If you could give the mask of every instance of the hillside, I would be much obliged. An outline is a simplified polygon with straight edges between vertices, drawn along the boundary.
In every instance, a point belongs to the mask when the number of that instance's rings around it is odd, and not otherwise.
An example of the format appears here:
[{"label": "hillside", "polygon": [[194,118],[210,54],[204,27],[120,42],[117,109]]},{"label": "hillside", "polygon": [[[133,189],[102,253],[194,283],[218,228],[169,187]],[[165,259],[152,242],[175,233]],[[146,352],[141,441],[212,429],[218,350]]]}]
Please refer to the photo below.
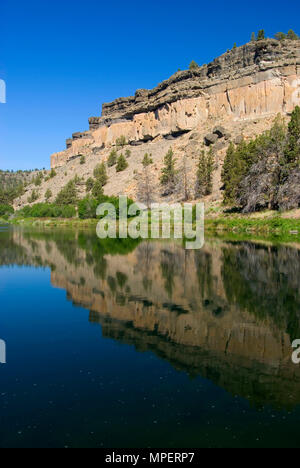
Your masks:
[{"label": "hillside", "polygon": [[[206,197],[206,201],[220,203],[223,199],[221,175],[225,156],[230,142],[246,142],[270,128],[275,117],[279,112],[287,122],[295,106],[300,104],[300,41],[268,39],[250,43],[227,52],[210,64],[177,73],[151,90],[139,90],[131,97],[118,99],[111,103],[103,105],[101,117],[90,117],[88,131],[74,134],[66,143],[67,149],[51,156],[51,166],[57,174],[41,184],[35,194],[35,201],[43,203],[47,191],[51,193],[50,201],[54,201],[60,190],[77,175],[81,179],[78,188],[81,198],[86,194],[85,183],[93,174],[95,167],[102,162],[107,163],[112,150],[116,150],[118,156],[123,153],[129,166],[116,173],[116,166],[107,167],[108,181],[104,188],[105,195],[126,194],[135,199],[139,199],[140,183],[143,173],[143,159],[146,152],[150,155],[152,162],[150,169],[154,199],[182,200],[182,194],[179,190],[168,193],[162,190],[159,181],[165,156],[169,149],[173,150],[177,168],[180,172],[184,163],[189,187],[189,199],[198,199],[195,187],[200,152],[207,147],[212,148],[214,157],[214,169],[212,177],[212,189]],[[15,201],[15,208],[23,207],[36,187],[29,184],[25,194]]]},{"label": "hillside", "polygon": [[11,203],[16,197],[24,191],[24,186],[30,185],[37,173],[37,171],[16,171],[18,172],[0,170],[0,203]]}]

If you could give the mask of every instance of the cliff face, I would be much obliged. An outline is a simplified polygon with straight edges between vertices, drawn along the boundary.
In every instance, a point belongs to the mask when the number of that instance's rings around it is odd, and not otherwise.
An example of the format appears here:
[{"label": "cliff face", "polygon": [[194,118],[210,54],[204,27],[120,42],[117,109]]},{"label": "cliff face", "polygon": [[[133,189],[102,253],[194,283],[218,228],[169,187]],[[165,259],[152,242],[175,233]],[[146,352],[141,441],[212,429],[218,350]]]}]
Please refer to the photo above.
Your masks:
[{"label": "cliff face", "polygon": [[170,139],[177,138],[191,130],[205,128],[208,124],[225,123],[232,125],[236,122],[254,120],[261,117],[269,117],[278,113],[289,114],[296,105],[300,104],[300,41],[286,41],[267,40],[258,42],[253,42],[229,51],[209,64],[193,70],[179,72],[152,90],[138,90],[133,97],[121,98],[111,103],[103,105],[102,117],[90,117],[89,122],[89,131],[73,134],[72,139],[67,139],[67,150],[51,155],[51,167],[61,167],[80,153],[88,154],[96,150],[100,152],[116,143],[117,138],[124,135],[130,145],[139,145],[161,138]]}]

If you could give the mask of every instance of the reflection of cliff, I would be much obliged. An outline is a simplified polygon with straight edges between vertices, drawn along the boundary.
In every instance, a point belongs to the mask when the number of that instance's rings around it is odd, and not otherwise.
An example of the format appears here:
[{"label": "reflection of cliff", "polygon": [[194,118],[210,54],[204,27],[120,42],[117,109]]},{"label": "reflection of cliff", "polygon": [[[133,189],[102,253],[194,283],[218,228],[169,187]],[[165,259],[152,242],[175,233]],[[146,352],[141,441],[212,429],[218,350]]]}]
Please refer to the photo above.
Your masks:
[{"label": "reflection of cliff", "polygon": [[102,324],[103,335],[135,346],[140,351],[150,350],[173,364],[176,368],[208,378],[233,393],[241,395],[257,403],[270,403],[280,406],[289,406],[300,402],[300,368],[291,363],[291,337],[299,327],[300,298],[299,293],[299,277],[300,262],[299,253],[291,248],[268,248],[245,244],[208,243],[201,251],[185,251],[177,244],[147,242],[140,244],[104,244],[88,234],[78,236],[74,233],[23,235],[16,233],[10,235],[11,248],[14,244],[35,264],[38,257],[41,264],[53,265],[51,279],[53,286],[65,289],[70,300],[90,310],[90,321]]}]

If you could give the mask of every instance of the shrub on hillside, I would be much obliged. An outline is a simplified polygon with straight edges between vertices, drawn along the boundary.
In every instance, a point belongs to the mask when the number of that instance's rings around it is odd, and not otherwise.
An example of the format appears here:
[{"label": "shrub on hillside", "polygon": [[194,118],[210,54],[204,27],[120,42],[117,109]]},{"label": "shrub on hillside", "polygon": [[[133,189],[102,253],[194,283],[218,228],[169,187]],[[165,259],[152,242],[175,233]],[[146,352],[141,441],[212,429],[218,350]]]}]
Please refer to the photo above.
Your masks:
[{"label": "shrub on hillside", "polygon": [[102,186],[104,186],[107,184],[108,180],[108,178],[105,164],[102,162],[96,166],[93,173],[96,180],[101,183]]},{"label": "shrub on hillside", "polygon": [[39,196],[39,192],[38,191],[34,189],[35,190],[32,190],[31,194],[28,198],[28,203],[33,203],[38,200]]},{"label": "shrub on hillside", "polygon": [[74,206],[68,205],[60,206],[55,204],[39,203],[32,206],[26,206],[17,213],[23,217],[42,218],[71,218],[76,217],[76,210]]},{"label": "shrub on hillside", "polygon": [[102,183],[98,180],[96,180],[94,184],[92,189],[92,193],[93,197],[97,199],[102,196],[104,192],[103,189]]},{"label": "shrub on hillside", "polygon": [[93,178],[89,177],[86,182],[86,192],[89,192],[93,189],[94,185],[95,182]]},{"label": "shrub on hillside", "polygon": [[128,167],[128,161],[127,163],[126,159],[122,153],[118,158],[116,168],[116,172],[121,172],[127,169]]},{"label": "shrub on hillside", "polygon": [[55,203],[57,205],[74,205],[77,203],[78,199],[77,185],[77,179],[76,181],[75,179],[68,182],[65,187],[63,187],[61,191],[58,194],[56,198]]},{"label": "shrub on hillside", "polygon": [[[88,219],[97,218],[96,213],[97,208],[100,204],[105,203],[110,203],[115,207],[116,211],[117,219],[119,218],[119,197],[111,197],[103,195],[98,198],[87,197],[79,201],[78,206],[78,215],[80,219]],[[128,198],[128,208],[135,202]]]},{"label": "shrub on hillside", "polygon": [[14,210],[12,206],[4,204],[0,204],[0,216],[9,215],[14,213]]},{"label": "shrub on hillside", "polygon": [[108,167],[114,167],[112,166],[116,165],[117,161],[117,152],[114,148],[114,150],[112,150],[108,158],[107,163]]},{"label": "shrub on hillside", "polygon": [[123,135],[121,135],[118,139],[117,137],[116,144],[117,146],[123,148],[127,143],[126,137]]}]

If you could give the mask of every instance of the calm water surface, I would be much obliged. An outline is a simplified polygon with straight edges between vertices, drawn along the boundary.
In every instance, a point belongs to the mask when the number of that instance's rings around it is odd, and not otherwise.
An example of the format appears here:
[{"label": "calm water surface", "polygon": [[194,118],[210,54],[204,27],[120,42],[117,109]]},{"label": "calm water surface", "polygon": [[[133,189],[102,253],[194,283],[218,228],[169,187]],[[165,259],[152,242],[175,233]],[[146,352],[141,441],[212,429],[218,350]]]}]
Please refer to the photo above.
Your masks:
[{"label": "calm water surface", "polygon": [[0,447],[105,447],[109,448],[134,447],[298,447],[300,416],[300,367],[291,362],[291,341],[300,337],[300,250],[292,246],[276,246],[247,242],[226,242],[220,239],[210,239],[201,251],[185,251],[179,243],[169,242],[99,241],[93,234],[64,231],[27,231],[1,227],[0,232],[0,339],[5,340],[7,348],[7,363],[0,365]]}]

